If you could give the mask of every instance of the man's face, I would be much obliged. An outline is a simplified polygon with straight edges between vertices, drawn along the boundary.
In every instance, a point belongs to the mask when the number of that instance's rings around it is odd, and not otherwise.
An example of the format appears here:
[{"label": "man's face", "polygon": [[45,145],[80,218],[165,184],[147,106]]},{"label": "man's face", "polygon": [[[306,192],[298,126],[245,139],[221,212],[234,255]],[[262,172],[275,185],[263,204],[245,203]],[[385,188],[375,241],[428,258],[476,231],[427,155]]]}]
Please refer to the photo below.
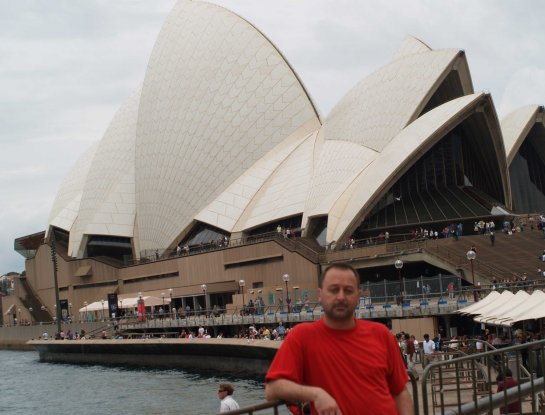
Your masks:
[{"label": "man's face", "polygon": [[220,387],[218,390],[218,396],[220,400],[223,400],[228,394],[226,390],[225,390]]},{"label": "man's face", "polygon": [[351,270],[345,270],[333,268],[326,273],[323,281],[322,286],[319,290],[319,298],[326,317],[333,321],[340,322],[348,321],[353,319],[355,309],[359,302],[360,295],[357,278]]}]

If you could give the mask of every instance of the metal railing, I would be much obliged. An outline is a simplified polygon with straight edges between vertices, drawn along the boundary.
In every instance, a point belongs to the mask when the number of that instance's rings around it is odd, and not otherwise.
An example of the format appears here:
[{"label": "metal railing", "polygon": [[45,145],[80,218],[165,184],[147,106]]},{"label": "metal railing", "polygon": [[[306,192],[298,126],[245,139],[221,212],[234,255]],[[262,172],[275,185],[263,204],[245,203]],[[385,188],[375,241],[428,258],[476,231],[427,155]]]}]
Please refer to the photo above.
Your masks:
[{"label": "metal railing", "polygon": [[308,304],[288,306],[284,305],[280,306],[274,305],[258,307],[252,310],[248,307],[235,307],[227,309],[209,309],[175,314],[171,313],[164,314],[148,313],[145,320],[139,319],[134,315],[127,315],[118,319],[119,325],[123,330],[138,329],[150,329],[196,327],[200,325],[209,326],[236,325],[248,325],[281,323],[296,323],[306,321],[312,321],[320,319],[322,314],[322,309],[319,303],[308,303]]},{"label": "metal railing", "polygon": [[[536,289],[545,289],[545,281],[538,280],[511,282],[503,282],[475,287],[462,285],[462,278],[458,276],[439,274],[433,277],[421,277],[413,279],[403,277],[400,284],[398,280],[383,280],[371,283],[367,282],[361,285],[363,295],[355,315],[364,318],[382,317],[377,313],[381,310],[391,311],[401,309],[407,314],[415,310],[426,310],[426,315],[435,312],[444,314],[466,306],[475,299],[483,298],[494,290],[501,291],[508,290],[515,293],[521,289],[530,292]],[[320,318],[322,311],[318,302],[306,303],[300,301],[293,301],[289,304],[246,307],[212,308],[179,312],[180,311],[167,309],[162,313],[153,310],[146,314],[146,322],[137,322],[136,310],[130,310],[115,319],[121,324],[146,324],[153,328],[168,327],[187,327],[202,324],[213,325],[260,324],[282,322],[291,322],[312,321]],[[63,323],[105,322],[114,323],[106,314],[100,313],[89,320],[82,312],[79,317],[71,315]],[[37,321],[33,319],[32,322],[18,322],[17,326],[50,324],[54,323],[54,319],[43,321]],[[3,326],[12,326],[12,321],[6,321]],[[450,283],[454,284],[451,292],[448,287]],[[399,292],[403,293],[402,299]]]},{"label": "metal railing", "polygon": [[[317,256],[319,254],[306,245],[298,241],[300,237],[293,236],[289,238],[285,235],[276,231],[273,231],[255,235],[250,235],[234,239],[229,238],[196,245],[185,246],[180,250],[177,248],[170,249],[166,248],[146,250],[142,251],[139,259],[132,259],[124,261],[126,265],[135,265],[179,257],[195,255],[220,250],[276,240],[288,246],[290,250],[299,252],[305,255]],[[305,229],[300,229],[297,231],[299,235]]]},{"label": "metal railing", "polygon": [[[463,414],[491,413],[495,409],[517,402],[521,405],[521,413],[539,413],[537,396],[545,392],[543,380],[545,349],[545,341],[539,341],[494,349],[493,345],[486,344],[488,351],[479,353],[475,347],[470,347],[465,351],[455,349],[427,356],[428,365],[423,370],[420,392],[422,399],[422,415],[433,414],[439,409],[440,413]],[[498,375],[505,374],[507,367],[517,381],[517,386],[497,392]],[[480,341],[474,338],[473,343]]]},{"label": "metal railing", "polygon": [[[264,411],[268,409],[272,409],[274,415],[279,415],[279,408],[284,406],[297,407],[297,415],[304,415],[303,409],[304,403],[299,403],[291,404],[278,400],[263,403],[228,412],[229,415],[252,415],[256,413]],[[419,403],[417,382],[418,376],[413,370],[408,370],[407,372],[413,396],[413,405],[415,414],[418,414]]]},{"label": "metal railing", "polygon": [[278,415],[280,413],[279,410],[282,407],[286,405],[286,403],[279,401],[271,401],[255,405],[228,412],[229,415],[246,415],[244,414],[252,415],[255,413],[263,413],[265,410],[272,409],[274,415]]},{"label": "metal railing", "polygon": [[[545,414],[545,384],[543,376],[545,369],[545,340],[535,342],[495,349],[492,345],[486,344],[488,351],[468,354],[459,348],[449,348],[444,352],[435,353],[424,366],[420,379],[414,369],[408,369],[408,387],[413,399],[414,413],[418,415],[442,414],[447,415],[459,415],[494,414],[496,409],[515,404],[521,408],[514,413],[535,414]],[[272,409],[274,414],[278,414],[280,408],[286,403],[279,401],[271,401],[229,412],[230,415],[241,415],[259,413]],[[506,367],[511,370],[516,381],[516,385],[498,392],[497,373],[505,373]],[[531,357],[525,362],[522,356],[527,351]],[[471,342],[478,341],[474,338]]]}]

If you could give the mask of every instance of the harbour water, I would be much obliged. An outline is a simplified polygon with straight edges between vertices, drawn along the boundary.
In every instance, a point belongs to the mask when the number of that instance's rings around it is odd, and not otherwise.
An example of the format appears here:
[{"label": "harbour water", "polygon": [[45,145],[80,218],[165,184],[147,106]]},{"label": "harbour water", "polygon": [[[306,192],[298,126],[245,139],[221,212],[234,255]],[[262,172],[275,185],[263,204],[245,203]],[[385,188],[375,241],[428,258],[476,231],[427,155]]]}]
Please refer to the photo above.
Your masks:
[{"label": "harbour water", "polygon": [[[264,401],[263,379],[247,379],[231,378],[211,373],[198,373],[179,370],[157,370],[121,367],[93,366],[41,363],[37,352],[25,352],[0,350],[0,413],[13,414],[72,414],[85,415],[108,414],[179,414],[197,415],[216,414],[219,409],[219,401],[217,395],[218,384],[224,382],[232,383],[235,387],[234,397],[242,407],[258,404]],[[289,413],[282,408],[281,414]]]}]

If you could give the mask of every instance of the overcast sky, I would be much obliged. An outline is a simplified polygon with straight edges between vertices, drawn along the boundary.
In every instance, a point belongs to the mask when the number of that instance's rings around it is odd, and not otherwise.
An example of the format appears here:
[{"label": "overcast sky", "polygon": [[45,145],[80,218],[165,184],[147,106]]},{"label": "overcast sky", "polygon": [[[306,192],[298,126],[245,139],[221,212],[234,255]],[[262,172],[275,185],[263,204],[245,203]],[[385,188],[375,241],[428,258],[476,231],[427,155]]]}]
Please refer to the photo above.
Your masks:
[{"label": "overcast sky", "polygon": [[[45,230],[52,203],[66,173],[84,151],[101,138],[115,112],[128,95],[142,83],[150,52],[163,21],[174,4],[175,0],[3,0],[0,18],[0,187],[2,199],[0,213],[0,274],[24,269],[24,259],[13,251],[13,240],[18,237]],[[274,42],[295,69],[323,115],[327,114],[343,95],[361,79],[389,62],[406,35],[416,36],[434,49],[458,48],[466,51],[475,91],[486,90],[492,94],[500,119],[514,109],[527,104],[545,104],[545,30],[543,26],[545,3],[539,0],[519,2],[503,0],[474,1],[336,0],[216,0],[215,2],[238,13],[254,24]]]}]

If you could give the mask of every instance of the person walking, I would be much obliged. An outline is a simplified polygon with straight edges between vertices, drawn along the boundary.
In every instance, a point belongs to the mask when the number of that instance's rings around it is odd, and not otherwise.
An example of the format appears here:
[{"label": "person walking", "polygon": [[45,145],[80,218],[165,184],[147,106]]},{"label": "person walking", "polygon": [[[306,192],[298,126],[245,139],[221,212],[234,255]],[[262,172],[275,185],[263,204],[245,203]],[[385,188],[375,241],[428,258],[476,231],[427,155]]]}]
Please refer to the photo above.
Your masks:
[{"label": "person walking", "polygon": [[430,340],[429,334],[424,334],[424,340],[422,343],[423,356],[422,361],[422,365],[423,369],[432,359],[433,361],[433,355],[435,351],[436,347],[434,341]]},{"label": "person walking", "polygon": [[240,408],[238,404],[234,399],[232,395],[234,391],[234,387],[230,384],[223,383],[219,385],[218,392],[218,396],[221,402],[220,405],[220,413],[232,411]]},{"label": "person walking", "polygon": [[448,283],[447,289],[448,291],[449,299],[454,299],[454,284],[452,281]]},{"label": "person walking", "polygon": [[383,324],[356,319],[354,313],[360,297],[359,276],[354,268],[346,264],[335,264],[326,268],[319,279],[319,300],[324,311],[323,317],[315,322],[298,324],[290,332],[276,354],[265,377],[265,396],[267,400],[281,400],[289,402],[310,402],[311,414],[364,415],[388,414],[413,415],[414,411],[411,397],[406,387],[408,376],[395,338]]},{"label": "person walking", "polygon": [[415,349],[414,336],[410,336],[409,334],[405,334],[405,338],[404,340],[406,344],[406,348],[407,364],[408,369],[413,369],[414,367],[414,361]]}]

